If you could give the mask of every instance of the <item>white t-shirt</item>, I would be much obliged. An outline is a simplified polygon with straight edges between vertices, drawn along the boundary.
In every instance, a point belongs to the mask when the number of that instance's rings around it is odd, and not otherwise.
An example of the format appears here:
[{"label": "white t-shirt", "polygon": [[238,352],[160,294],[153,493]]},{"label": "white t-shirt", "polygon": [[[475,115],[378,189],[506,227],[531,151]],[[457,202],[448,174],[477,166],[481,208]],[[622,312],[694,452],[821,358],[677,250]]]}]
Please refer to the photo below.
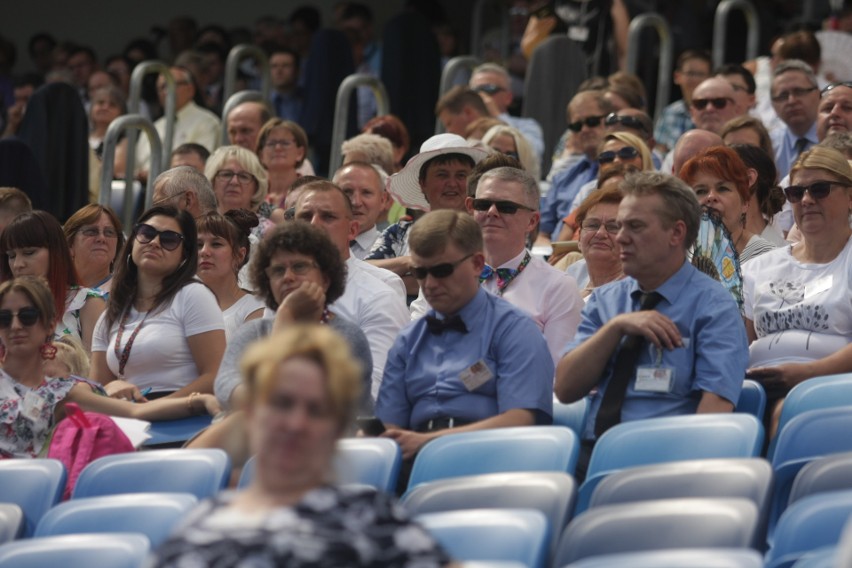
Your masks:
[{"label": "white t-shirt", "polygon": [[223,312],[226,340],[228,342],[238,328],[243,324],[249,315],[258,310],[263,310],[266,306],[263,300],[251,294],[247,294],[241,298],[230,307]]},{"label": "white t-shirt", "polygon": [[120,321],[115,322],[111,329],[107,329],[104,313],[99,319],[94,331],[92,352],[106,352],[106,361],[111,372],[118,377],[119,357],[132,334],[144,319],[144,324],[133,342],[124,372],[126,380],[136,385],[139,389],[152,388],[153,392],[178,390],[195,380],[199,373],[186,338],[210,331],[224,329],[223,315],[211,290],[201,283],[191,282],[179,290],[171,302],[146,318],[144,314],[131,308],[122,336],[118,356],[115,351],[115,343]]},{"label": "white t-shirt", "polygon": [[742,265],[743,281],[744,309],[746,317],[753,321],[758,339],[750,345],[750,366],[817,360],[826,357],[847,346],[852,338],[852,239],[849,239],[840,254],[832,261],[825,264],[808,264],[799,262],[791,254],[791,246],[776,249],[754,258]]}]

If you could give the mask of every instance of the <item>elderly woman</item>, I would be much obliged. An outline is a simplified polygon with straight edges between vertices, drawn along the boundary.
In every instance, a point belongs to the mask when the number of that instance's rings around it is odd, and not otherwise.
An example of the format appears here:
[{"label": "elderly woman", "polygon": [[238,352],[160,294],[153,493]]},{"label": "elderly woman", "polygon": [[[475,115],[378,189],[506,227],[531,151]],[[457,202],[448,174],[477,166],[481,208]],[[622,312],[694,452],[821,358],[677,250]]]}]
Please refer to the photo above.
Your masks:
[{"label": "elderly woman", "polygon": [[207,160],[204,174],[211,182],[218,204],[218,211],[222,214],[232,209],[247,209],[257,214],[260,222],[252,233],[259,238],[273,223],[270,219],[273,208],[265,199],[268,189],[268,175],[255,154],[239,146],[231,145],[218,148]]},{"label": "elderly woman", "polygon": [[581,295],[587,299],[597,287],[624,277],[623,269],[620,257],[620,248],[615,238],[619,227],[616,220],[619,205],[624,195],[618,187],[620,178],[609,178],[614,181],[605,185],[586,199],[577,210],[576,219],[580,228],[579,249],[583,256],[583,261],[574,263],[569,266],[567,272],[575,277],[581,287]]},{"label": "elderly woman", "polygon": [[281,207],[292,185],[300,175],[298,170],[304,163],[308,147],[308,139],[304,130],[295,122],[278,118],[272,118],[264,124],[258,136],[256,153],[268,174],[268,192],[266,196],[266,202],[276,207]]},{"label": "elderly woman", "polygon": [[498,125],[490,128],[485,134],[482,139],[483,144],[498,152],[514,157],[520,161],[524,169],[537,180],[541,180],[540,164],[531,145],[523,135],[515,128],[505,125]]},{"label": "elderly woman", "polygon": [[334,486],[332,465],[337,442],[353,418],[355,404],[359,397],[361,370],[352,358],[346,341],[327,326],[299,325],[253,345],[240,364],[246,392],[245,414],[249,440],[256,457],[256,475],[244,491],[224,493],[198,507],[158,550],[151,566],[164,568],[191,565],[228,567],[251,565],[288,566],[336,566],[429,567],[449,564],[449,558],[423,529],[405,518],[389,496],[368,489]]},{"label": "elderly woman", "polygon": [[[751,343],[749,376],[761,381],[773,401],[780,401],[792,387],[812,377],[852,371],[852,305],[849,300],[852,295],[852,233],[848,219],[852,208],[852,168],[844,155],[833,149],[817,146],[802,154],[791,170],[791,185],[784,190],[802,234],[800,242],[770,252],[743,264],[743,290],[747,332]],[[773,431],[780,411],[779,403],[773,409]]]},{"label": "elderly woman", "polygon": [[69,246],[73,263],[82,286],[108,293],[111,287],[114,268],[120,252],[124,246],[125,240],[121,222],[115,213],[108,207],[90,203],[79,210],[66,221],[63,230]]},{"label": "elderly woman", "polygon": [[693,188],[703,208],[719,216],[730,235],[730,240],[741,263],[774,249],[774,245],[749,229],[746,225],[747,214],[751,200],[749,175],[746,166],[735,151],[723,146],[715,146],[702,151],[687,161],[680,170],[679,177]]}]

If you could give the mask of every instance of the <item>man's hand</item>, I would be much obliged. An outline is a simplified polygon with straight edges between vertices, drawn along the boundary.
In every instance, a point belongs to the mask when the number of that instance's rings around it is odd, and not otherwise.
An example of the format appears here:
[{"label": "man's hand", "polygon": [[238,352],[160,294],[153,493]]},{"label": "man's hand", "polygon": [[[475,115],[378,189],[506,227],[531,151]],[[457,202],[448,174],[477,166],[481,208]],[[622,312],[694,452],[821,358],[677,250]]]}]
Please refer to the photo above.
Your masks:
[{"label": "man's hand", "polygon": [[767,391],[773,390],[786,392],[798,384],[814,376],[815,376],[807,364],[797,363],[789,363],[770,367],[755,367],[747,370],[746,377],[756,380],[762,384]]},{"label": "man's hand", "polygon": [[680,332],[672,320],[657,311],[651,310],[644,310],[621,314],[612,320],[610,324],[615,325],[622,335],[641,336],[659,348],[672,349],[683,346]]},{"label": "man's hand", "polygon": [[424,444],[434,438],[433,434],[421,433],[402,429],[392,428],[385,431],[381,436],[393,439],[400,445],[404,459],[410,459],[414,457]]},{"label": "man's hand", "polygon": [[325,291],[319,284],[312,282],[303,282],[282,301],[276,313],[274,325],[275,331],[293,322],[308,322],[315,323],[319,321],[325,307]]}]

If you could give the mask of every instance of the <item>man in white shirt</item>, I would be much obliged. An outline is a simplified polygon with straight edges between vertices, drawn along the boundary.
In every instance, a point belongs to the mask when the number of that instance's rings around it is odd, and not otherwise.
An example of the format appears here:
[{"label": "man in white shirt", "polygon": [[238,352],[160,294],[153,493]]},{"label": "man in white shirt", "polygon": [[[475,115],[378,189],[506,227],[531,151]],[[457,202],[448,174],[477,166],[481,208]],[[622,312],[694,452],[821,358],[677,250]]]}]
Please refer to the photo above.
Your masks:
[{"label": "man in white shirt", "polygon": [[366,162],[355,161],[344,165],[334,174],[333,182],[338,185],[349,198],[352,205],[354,219],[358,222],[358,235],[350,241],[350,248],[352,255],[361,260],[365,258],[372,248],[379,235],[376,223],[382,212],[390,206],[390,198],[385,188],[387,176],[376,167]]}]

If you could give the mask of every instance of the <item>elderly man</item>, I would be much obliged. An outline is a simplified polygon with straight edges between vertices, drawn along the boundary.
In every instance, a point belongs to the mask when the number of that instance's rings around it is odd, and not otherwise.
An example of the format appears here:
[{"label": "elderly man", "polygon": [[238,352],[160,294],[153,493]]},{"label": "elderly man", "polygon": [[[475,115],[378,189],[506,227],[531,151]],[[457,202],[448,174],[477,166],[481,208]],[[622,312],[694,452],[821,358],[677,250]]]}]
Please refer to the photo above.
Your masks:
[{"label": "elderly man", "polygon": [[401,332],[391,349],[375,408],[376,415],[388,430],[382,435],[399,442],[405,459],[410,460],[426,442],[446,434],[492,428],[550,423],[552,419],[552,382],[553,364],[542,335],[527,315],[504,300],[479,289],[479,279],[484,263],[482,234],[478,225],[466,212],[443,210],[426,214],[411,231],[412,268],[433,310]]},{"label": "elderly man", "polygon": [[820,141],[825,139],[827,135],[839,132],[852,132],[852,83],[834,83],[822,90],[820,103],[818,108],[817,129],[817,134]]},{"label": "elderly man", "polygon": [[389,205],[390,198],[385,189],[386,174],[367,162],[356,161],[345,164],[334,174],[333,182],[341,188],[351,201],[354,219],[358,222],[358,232],[356,237],[350,241],[350,250],[353,256],[359,259],[364,259],[379,236],[379,232],[376,228],[376,222]]},{"label": "elderly man", "polygon": [[169,205],[182,210],[186,210],[196,219],[204,214],[215,212],[217,208],[217,201],[210,182],[203,174],[191,166],[184,165],[172,168],[160,174],[154,181],[153,205]]},{"label": "elderly man", "polygon": [[747,338],[737,305],[724,286],[699,271],[687,261],[687,251],[697,236],[701,209],[692,189],[675,177],[655,172],[629,174],[621,186],[625,196],[616,215],[620,227],[617,237],[626,278],[596,290],[589,299],[577,333],[557,367],[555,393],[562,402],[573,402],[591,394],[591,410],[583,433],[587,457],[595,440],[614,424],[659,416],[712,412],[730,412],[738,400],[748,360]]},{"label": "elderly man", "polygon": [[494,63],[486,63],[474,68],[469,84],[470,88],[477,92],[483,100],[490,115],[506,123],[520,131],[532,146],[539,160],[544,152],[543,132],[540,124],[533,118],[516,117],[508,114],[508,110],[513,100],[509,74],[502,66]]},{"label": "elderly man", "polygon": [[[174,127],[172,146],[176,147],[189,142],[197,143],[212,151],[218,146],[220,133],[220,123],[218,117],[211,112],[195,104],[193,100],[196,90],[194,81],[189,70],[181,67],[172,67],[170,71],[176,82],[176,120]],[[136,161],[136,169],[146,177],[150,159],[150,147],[147,137],[141,136],[137,144]],[[166,97],[166,81],[164,77],[160,76],[157,81],[157,88],[161,104],[165,107]],[[162,117],[155,122],[155,128],[161,138],[165,136],[166,117]]]},{"label": "elderly man", "polygon": [[240,146],[253,152],[257,151],[257,143],[258,135],[263,125],[272,117],[272,113],[268,105],[262,101],[246,101],[236,106],[230,110],[226,117],[227,132],[230,144]]},{"label": "elderly man", "polygon": [[775,162],[779,177],[784,179],[800,154],[818,143],[817,128],[817,118],[820,101],[820,94],[815,74],[809,65],[800,60],[793,59],[780,62],[774,71],[771,89],[772,106],[784,125],[770,133],[775,153]]},{"label": "elderly man", "polygon": [[730,82],[720,77],[712,77],[700,83],[693,92],[690,107],[691,116],[696,128],[710,131],[719,134],[724,124],[733,118],[745,114],[747,110],[740,107],[736,100],[736,93]]}]

